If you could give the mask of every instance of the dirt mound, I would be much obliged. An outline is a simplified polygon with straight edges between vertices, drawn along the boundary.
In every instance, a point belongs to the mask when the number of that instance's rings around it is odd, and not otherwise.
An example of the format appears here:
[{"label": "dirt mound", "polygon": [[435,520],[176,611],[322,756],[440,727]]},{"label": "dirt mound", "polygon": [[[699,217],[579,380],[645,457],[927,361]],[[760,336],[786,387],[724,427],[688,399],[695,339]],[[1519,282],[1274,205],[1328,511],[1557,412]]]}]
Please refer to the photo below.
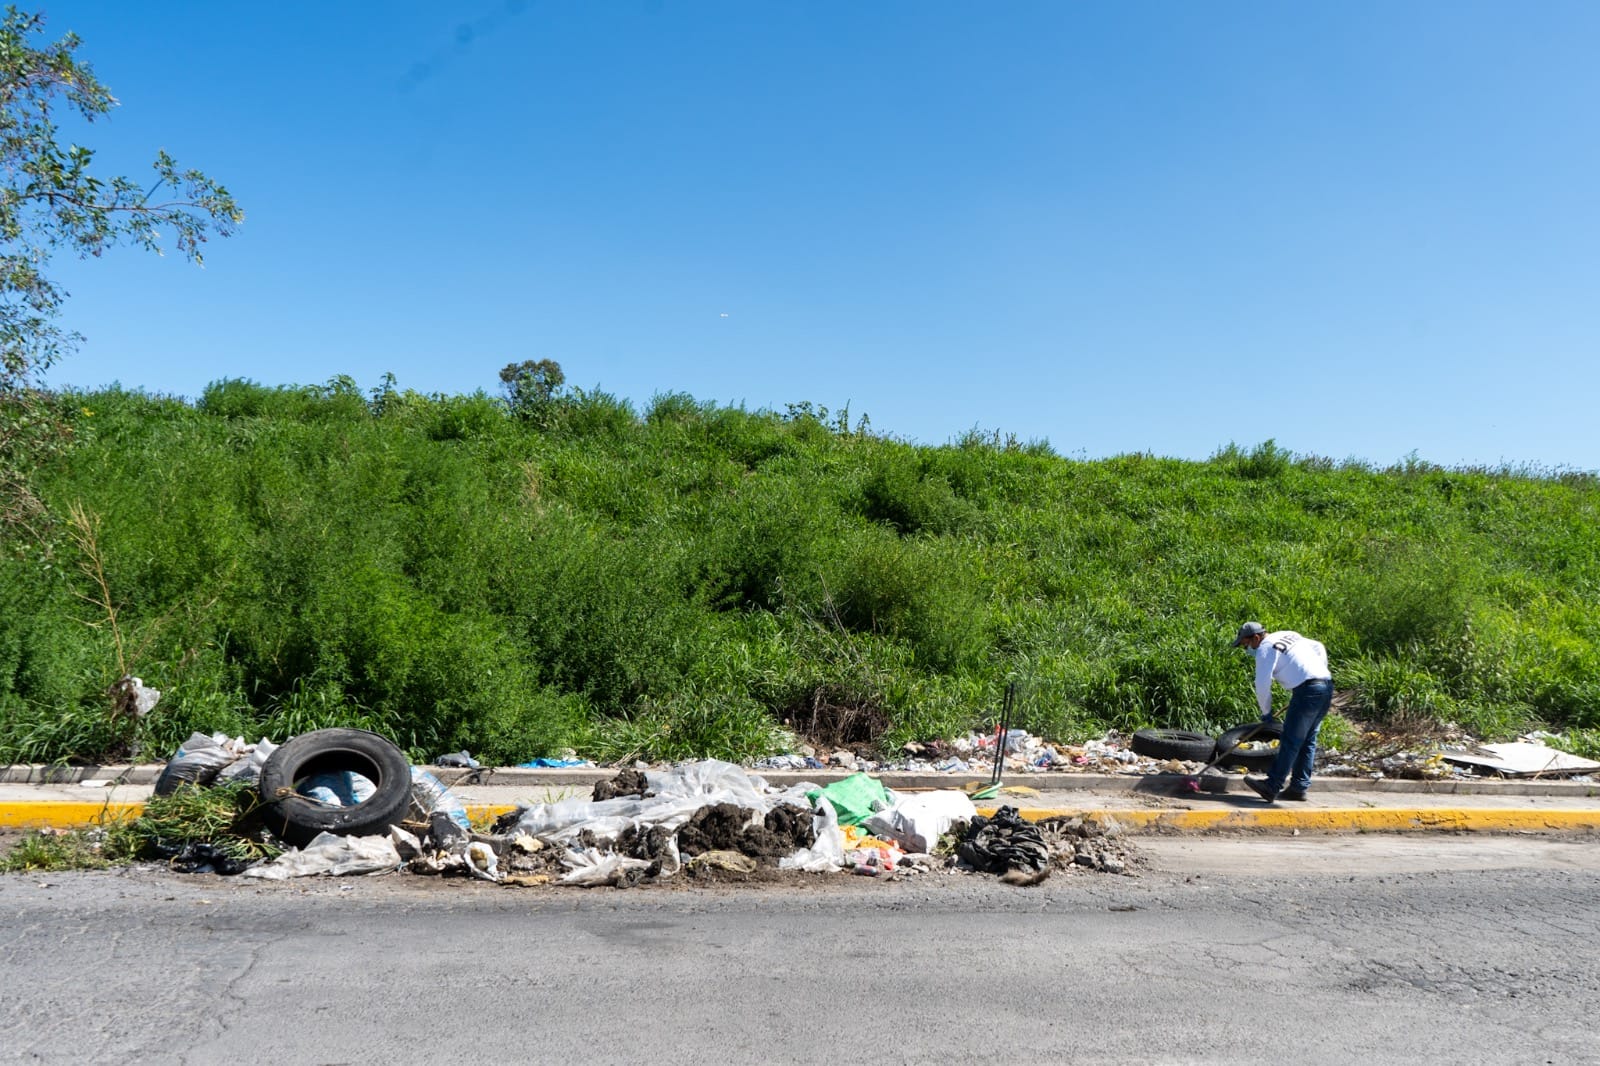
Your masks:
[{"label": "dirt mound", "polygon": [[686,859],[713,851],[731,851],[775,864],[778,859],[814,843],[811,813],[785,804],[775,807],[757,824],[752,825],[756,812],[725,803],[700,808],[678,834],[679,853]]},{"label": "dirt mound", "polygon": [[648,797],[653,794],[649,791],[646,773],[635,769],[626,769],[619,772],[616,777],[609,781],[602,781],[595,784],[592,795],[593,801],[598,802],[624,796]]}]

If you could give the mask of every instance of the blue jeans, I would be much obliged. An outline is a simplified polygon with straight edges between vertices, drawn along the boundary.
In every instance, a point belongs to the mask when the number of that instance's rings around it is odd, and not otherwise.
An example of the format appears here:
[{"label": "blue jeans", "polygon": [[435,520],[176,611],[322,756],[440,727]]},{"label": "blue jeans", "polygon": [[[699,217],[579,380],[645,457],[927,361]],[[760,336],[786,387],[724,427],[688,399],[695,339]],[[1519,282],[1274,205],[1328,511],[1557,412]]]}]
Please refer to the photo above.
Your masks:
[{"label": "blue jeans", "polygon": [[1293,689],[1290,702],[1285,712],[1283,728],[1277,756],[1267,776],[1266,786],[1273,794],[1282,791],[1286,781],[1293,790],[1304,791],[1309,787],[1316,753],[1318,729],[1330,706],[1333,690],[1332,680],[1310,680]]}]

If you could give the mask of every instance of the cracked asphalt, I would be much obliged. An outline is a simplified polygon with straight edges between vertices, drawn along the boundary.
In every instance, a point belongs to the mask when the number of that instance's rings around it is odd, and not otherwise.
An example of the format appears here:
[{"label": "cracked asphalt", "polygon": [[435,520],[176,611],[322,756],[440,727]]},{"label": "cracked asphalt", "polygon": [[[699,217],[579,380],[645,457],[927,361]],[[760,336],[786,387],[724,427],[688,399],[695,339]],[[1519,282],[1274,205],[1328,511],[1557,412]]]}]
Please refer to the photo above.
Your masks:
[{"label": "cracked asphalt", "polygon": [[61,1063],[692,1062],[950,1062],[1051,1061],[1101,1063],[1436,1063],[1464,1055],[1499,1063],[1600,1062],[1591,1016],[1599,1006],[1600,856],[1592,841],[1553,837],[1140,838],[1147,862],[1137,878],[1074,871],[1025,890],[986,877],[939,873],[892,884],[841,875],[777,887],[618,890],[508,889],[476,882],[398,876],[269,884],[155,870],[0,877],[0,1061]]}]

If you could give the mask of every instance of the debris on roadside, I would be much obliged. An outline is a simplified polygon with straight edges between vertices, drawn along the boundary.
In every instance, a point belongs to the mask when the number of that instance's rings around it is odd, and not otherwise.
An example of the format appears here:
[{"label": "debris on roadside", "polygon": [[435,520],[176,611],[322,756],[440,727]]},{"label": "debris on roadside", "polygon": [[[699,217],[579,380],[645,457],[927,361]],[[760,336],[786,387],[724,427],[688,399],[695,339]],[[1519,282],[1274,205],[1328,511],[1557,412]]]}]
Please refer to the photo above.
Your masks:
[{"label": "debris on roadside", "polygon": [[433,764],[442,768],[479,769],[481,765],[467,750],[457,752],[439,756],[434,759]]},{"label": "debris on roadside", "polygon": [[1480,744],[1468,749],[1447,749],[1438,754],[1442,761],[1508,777],[1564,777],[1592,773],[1600,769],[1600,762],[1577,757],[1545,745],[1541,736],[1536,742],[1526,738],[1516,743]]}]

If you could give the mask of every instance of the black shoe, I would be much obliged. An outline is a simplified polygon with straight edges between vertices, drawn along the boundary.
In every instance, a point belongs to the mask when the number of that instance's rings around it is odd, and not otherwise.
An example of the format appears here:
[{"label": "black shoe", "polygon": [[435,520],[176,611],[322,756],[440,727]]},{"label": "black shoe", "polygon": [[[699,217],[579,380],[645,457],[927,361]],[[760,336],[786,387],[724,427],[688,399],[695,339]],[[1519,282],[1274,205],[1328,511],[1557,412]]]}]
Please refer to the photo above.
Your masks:
[{"label": "black shoe", "polygon": [[1259,779],[1246,777],[1244,782],[1264,800],[1268,803],[1274,802],[1279,794],[1268,788],[1264,778]]},{"label": "black shoe", "polygon": [[1305,801],[1308,799],[1306,790],[1286,790],[1279,793],[1277,798],[1281,800],[1296,801]]}]

